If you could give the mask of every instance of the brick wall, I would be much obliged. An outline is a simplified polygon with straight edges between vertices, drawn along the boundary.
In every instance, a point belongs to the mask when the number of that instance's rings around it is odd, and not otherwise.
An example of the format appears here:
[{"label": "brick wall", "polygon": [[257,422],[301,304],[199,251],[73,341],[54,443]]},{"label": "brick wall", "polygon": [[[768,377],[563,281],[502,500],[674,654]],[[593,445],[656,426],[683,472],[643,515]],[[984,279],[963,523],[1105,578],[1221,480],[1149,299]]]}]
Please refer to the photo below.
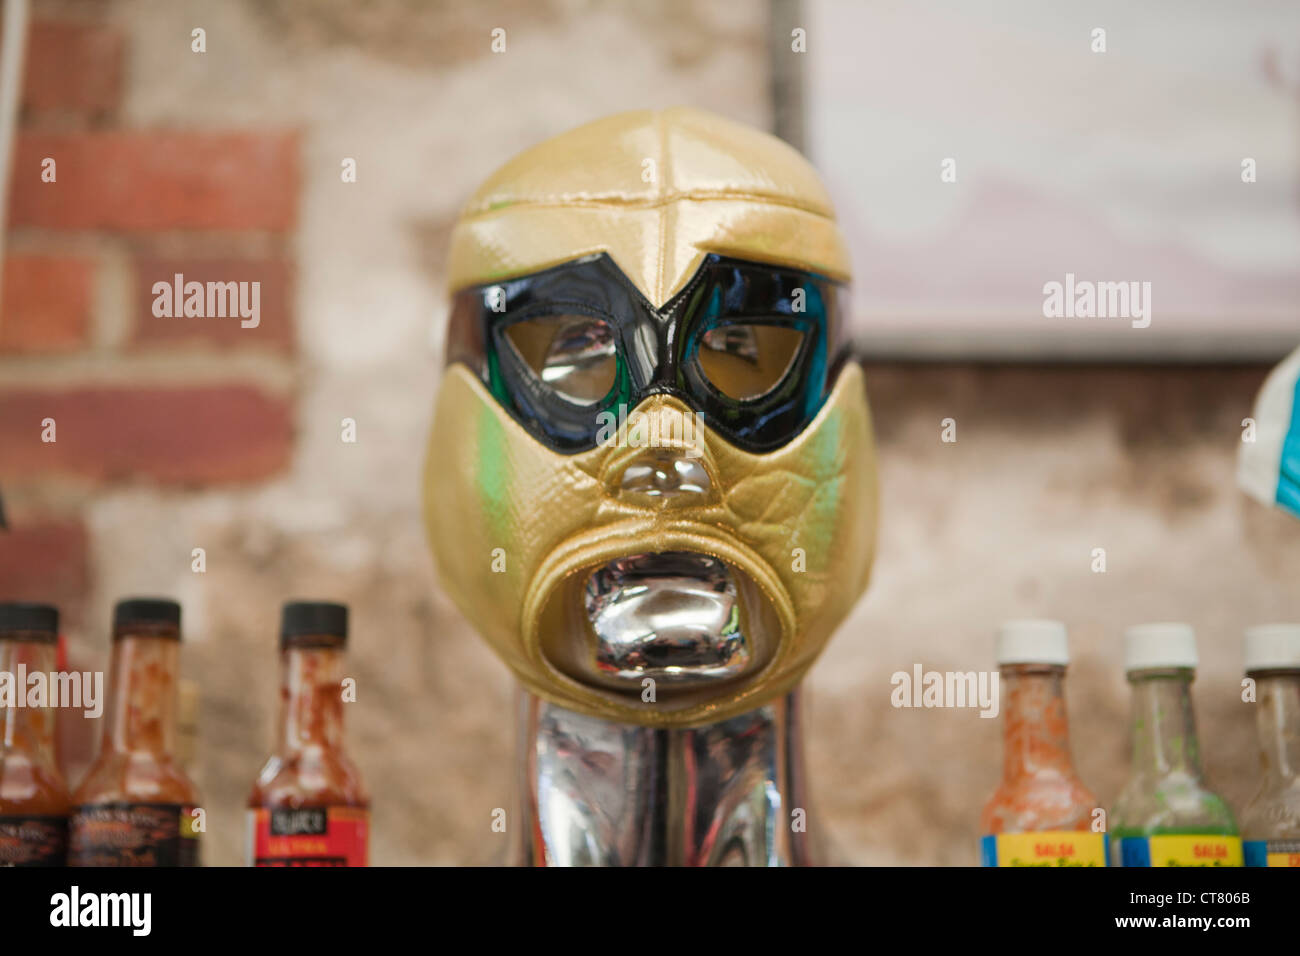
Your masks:
[{"label": "brick wall", "polygon": [[[111,487],[192,489],[264,481],[287,468],[294,437],[294,256],[290,241],[298,220],[300,143],[295,129],[208,128],[140,128],[124,123],[122,98],[132,52],[122,31],[91,7],[34,21],[30,26],[19,134],[15,145],[0,306],[0,486],[12,532],[0,535],[0,596],[58,601],[76,626],[92,574],[82,510],[93,496]],[[260,323],[247,329],[235,318],[155,317],[153,286],[181,274],[187,281],[260,283]],[[45,441],[48,419],[55,420],[54,442]]]},{"label": "brick wall", "polygon": [[[335,0],[36,0],[5,277],[8,300],[0,327],[0,483],[14,531],[0,535],[0,588],[62,604],[73,665],[103,667],[113,600],[144,591],[170,595],[184,604],[183,675],[199,684],[198,746],[191,770],[209,811],[204,860],[217,865],[242,863],[247,791],[269,748],[278,708],[276,628],[281,602],[294,597],[339,600],[351,607],[349,667],[361,691],[346,715],[348,746],[375,798],[372,861],[392,865],[485,861],[499,849],[491,811],[510,802],[512,680],[437,587],[420,514],[420,471],[439,372],[448,236],[460,206],[491,168],[551,134],[624,108],[691,103],[760,126],[768,123],[764,0],[719,4],[493,0],[486,4]],[[155,318],[150,307],[153,285],[181,271],[188,281],[262,281],[259,328],[219,320]],[[44,154],[57,154],[58,185],[39,182]],[[39,443],[41,418],[58,419],[57,446]],[[494,27],[511,31],[508,54],[490,51]],[[340,180],[343,158],[357,160],[357,182]],[[84,740],[72,759],[74,782],[90,751]],[[206,53],[191,50],[193,28],[207,29]],[[341,440],[343,418],[357,422],[356,443]],[[194,547],[206,549],[204,574],[190,567]]]}]

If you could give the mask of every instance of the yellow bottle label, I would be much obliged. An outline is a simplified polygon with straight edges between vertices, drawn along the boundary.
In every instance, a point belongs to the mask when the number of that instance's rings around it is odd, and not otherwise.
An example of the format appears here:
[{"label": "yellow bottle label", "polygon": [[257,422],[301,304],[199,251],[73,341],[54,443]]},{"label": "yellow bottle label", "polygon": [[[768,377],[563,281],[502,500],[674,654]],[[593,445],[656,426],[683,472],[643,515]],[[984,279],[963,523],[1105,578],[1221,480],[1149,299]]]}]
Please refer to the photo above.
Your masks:
[{"label": "yellow bottle label", "polygon": [[1293,867],[1300,868],[1300,840],[1294,839],[1265,840],[1244,840],[1245,865],[1253,867]]},{"label": "yellow bottle label", "polygon": [[982,839],[982,861],[985,866],[1009,867],[1028,866],[1064,867],[1069,866],[1106,866],[1107,855],[1106,834],[1083,831],[1038,831],[1034,832],[988,835]]},{"label": "yellow bottle label", "polygon": [[1148,837],[1151,867],[1206,866],[1224,866],[1239,867],[1244,865],[1242,842],[1239,837],[1214,835],[1159,835]]}]

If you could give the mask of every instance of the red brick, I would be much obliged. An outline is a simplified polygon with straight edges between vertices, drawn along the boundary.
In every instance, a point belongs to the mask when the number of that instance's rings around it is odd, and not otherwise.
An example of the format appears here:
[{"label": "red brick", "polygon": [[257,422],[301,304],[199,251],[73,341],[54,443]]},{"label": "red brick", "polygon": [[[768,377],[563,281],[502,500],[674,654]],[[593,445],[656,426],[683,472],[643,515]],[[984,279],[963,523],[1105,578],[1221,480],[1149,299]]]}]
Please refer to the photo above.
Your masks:
[{"label": "red brick", "polygon": [[[11,194],[11,225],[61,229],[98,229],[130,231],[179,230],[243,230],[290,231],[296,220],[299,177],[297,161],[298,143],[296,133],[221,133],[162,131],[117,131],[78,133],[22,133],[17,139]],[[57,182],[41,182],[41,162],[48,156],[56,161]]]},{"label": "red brick", "polygon": [[120,101],[123,81],[124,43],[120,33],[105,25],[67,21],[36,20],[32,23],[28,33],[22,105],[30,119],[33,114],[70,114],[89,119],[105,118],[115,113]]},{"label": "red brick", "polygon": [[24,600],[56,604],[66,617],[73,616],[82,605],[89,580],[87,534],[80,522],[39,520],[29,523],[9,514],[9,531],[0,530],[0,600]]},{"label": "red brick", "polygon": [[[293,271],[290,263],[283,259],[213,259],[201,260],[141,259],[135,266],[134,325],[132,343],[144,347],[189,342],[199,342],[223,346],[265,346],[288,352],[295,342],[290,306]],[[171,288],[176,274],[183,275],[183,282],[259,282],[259,325],[245,329],[238,317],[158,317],[153,314],[155,297],[154,284],[162,281],[168,285],[168,303],[172,301]]]},{"label": "red brick", "polygon": [[[284,468],[289,462],[292,438],[291,407],[287,400],[246,385],[218,385],[187,387],[86,387],[63,390],[0,389],[0,459],[7,479],[70,473],[100,481],[144,477],[172,483],[236,482],[264,478]],[[41,442],[41,421],[47,417],[56,420],[56,443]]]},{"label": "red brick", "polygon": [[90,319],[95,264],[88,259],[31,255],[13,255],[4,262],[3,302],[0,306],[0,352],[54,352],[75,350],[86,342]]}]

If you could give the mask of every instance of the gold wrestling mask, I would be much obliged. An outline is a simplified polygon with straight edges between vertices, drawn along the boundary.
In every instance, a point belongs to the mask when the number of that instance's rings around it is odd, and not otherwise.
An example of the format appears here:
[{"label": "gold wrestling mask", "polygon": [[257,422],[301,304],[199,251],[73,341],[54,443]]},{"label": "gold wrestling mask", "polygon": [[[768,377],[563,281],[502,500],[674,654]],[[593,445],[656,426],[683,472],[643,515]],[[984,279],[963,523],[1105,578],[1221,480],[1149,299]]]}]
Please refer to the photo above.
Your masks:
[{"label": "gold wrestling mask", "polygon": [[438,395],[424,475],[425,518],[443,588],[529,691],[567,708],[618,722],[665,727],[695,726],[751,710],[793,689],[866,587],[874,553],[877,499],[874,448],[861,368],[849,354],[845,295],[850,262],[825,191],[811,166],[791,147],[769,135],[697,110],[673,109],[617,114],[554,138],[521,154],[492,175],[470,201],[453,231],[449,271],[453,295],[445,371]]}]

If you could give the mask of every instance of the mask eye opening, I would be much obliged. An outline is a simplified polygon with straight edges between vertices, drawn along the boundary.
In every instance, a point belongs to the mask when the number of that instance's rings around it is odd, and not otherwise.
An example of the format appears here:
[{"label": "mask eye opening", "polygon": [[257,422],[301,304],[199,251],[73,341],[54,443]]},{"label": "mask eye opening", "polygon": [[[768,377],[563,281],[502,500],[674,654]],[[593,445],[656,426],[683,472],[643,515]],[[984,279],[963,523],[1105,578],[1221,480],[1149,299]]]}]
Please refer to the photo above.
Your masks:
[{"label": "mask eye opening", "polygon": [[499,339],[519,366],[528,373],[535,383],[567,403],[582,407],[599,405],[616,389],[618,377],[618,353],[615,327],[604,318],[578,313],[553,313],[522,318],[499,329]]},{"label": "mask eye opening", "polygon": [[707,329],[698,338],[694,360],[705,383],[728,400],[744,404],[761,402],[780,392],[806,353],[811,336],[808,331],[779,316],[767,320],[757,317],[745,317],[721,322]]}]

